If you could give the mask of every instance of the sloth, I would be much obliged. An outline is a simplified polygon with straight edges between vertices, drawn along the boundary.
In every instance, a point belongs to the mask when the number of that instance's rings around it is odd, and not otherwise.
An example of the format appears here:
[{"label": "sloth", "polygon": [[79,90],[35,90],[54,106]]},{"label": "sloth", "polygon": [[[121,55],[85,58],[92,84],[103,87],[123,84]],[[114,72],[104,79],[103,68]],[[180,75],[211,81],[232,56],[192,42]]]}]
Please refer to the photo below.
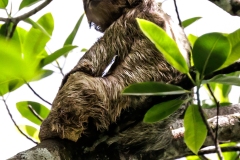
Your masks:
[{"label": "sloth", "polygon": [[76,142],[87,137],[99,137],[102,135],[107,135],[106,144],[110,145],[114,144],[118,145],[119,150],[130,151],[134,152],[136,150],[141,153],[160,150],[171,142],[172,136],[170,127],[172,123],[176,121],[185,109],[181,108],[163,121],[149,124],[141,122],[145,112],[154,104],[154,100],[159,99],[159,97],[142,96],[124,96],[121,94],[124,88],[134,83],[150,81],[161,82],[167,83],[180,75],[180,73],[168,63],[152,42],[142,33],[137,23],[136,18],[140,18],[148,20],[154,23],[165,30],[170,37],[175,40],[186,61],[188,61],[189,45],[182,28],[172,22],[169,16],[163,12],[158,4],[153,0],[83,0],[84,8],[89,25],[95,27],[96,30],[103,32],[103,36],[87,51],[72,70],[64,78],[61,86],[53,102],[51,111],[48,117],[43,121],[40,131],[40,137],[41,141],[47,139],[56,137]]}]

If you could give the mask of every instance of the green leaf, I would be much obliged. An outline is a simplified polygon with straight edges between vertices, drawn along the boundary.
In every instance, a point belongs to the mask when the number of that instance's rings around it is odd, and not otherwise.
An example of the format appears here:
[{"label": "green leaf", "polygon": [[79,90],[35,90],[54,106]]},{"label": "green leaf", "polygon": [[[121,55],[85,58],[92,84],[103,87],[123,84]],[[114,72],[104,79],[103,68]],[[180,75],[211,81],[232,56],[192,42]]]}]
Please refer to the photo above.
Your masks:
[{"label": "green leaf", "polygon": [[[28,33],[27,34],[23,45],[23,49],[24,57],[27,59],[31,60],[36,58],[44,49],[46,45],[46,43],[51,39],[39,29],[32,27]],[[51,35],[53,30],[54,26],[53,18],[51,13],[48,13],[44,15],[36,22],[45,29],[48,34]],[[38,65],[38,64],[39,63],[35,64]]]},{"label": "green leaf", "polygon": [[196,41],[198,37],[192,34],[190,34],[188,35],[188,39],[189,41],[191,46],[193,47],[195,42]]},{"label": "green leaf", "polygon": [[202,159],[198,157],[200,156],[188,156],[187,155],[186,160],[200,160]]},{"label": "green leaf", "polygon": [[227,67],[228,66],[233,63],[239,59],[240,59],[240,29],[237,30],[232,33],[227,36],[229,37],[227,37],[231,44],[232,48],[232,50],[228,58],[221,68]]},{"label": "green leaf", "polygon": [[26,134],[30,137],[39,142],[40,142],[38,135],[39,135],[39,130],[32,126],[26,125],[19,125],[19,128]]},{"label": "green leaf", "polygon": [[25,83],[24,82],[23,78],[25,75],[23,74],[26,74],[25,63],[23,63],[23,58],[21,54],[21,45],[22,39],[25,35],[27,31],[19,27],[17,27],[11,39],[6,40],[5,38],[0,36],[0,46],[4,46],[5,47],[0,47],[0,68],[2,68],[0,76],[0,95],[3,95],[16,89]]},{"label": "green leaf", "polygon": [[88,50],[89,49],[83,48],[82,47],[81,52],[87,52]]},{"label": "green leaf", "polygon": [[219,74],[221,75],[218,75],[208,80],[205,80],[202,82],[203,84],[212,82],[217,83],[219,83],[229,85],[233,85],[240,86],[240,80],[238,76],[230,76]]},{"label": "green leaf", "polygon": [[21,86],[25,83],[23,80],[19,79],[15,78],[17,79],[8,79],[0,77],[0,96],[2,96],[7,93],[13,91]]},{"label": "green leaf", "polygon": [[[223,154],[224,160],[237,160],[238,154],[238,152],[237,151],[234,151],[230,152],[223,152]],[[219,146],[222,148],[226,147],[237,146],[237,143],[233,142],[228,143],[222,144]]]},{"label": "green leaf", "polygon": [[185,28],[188,26],[201,18],[203,17],[194,17],[189,19],[188,19],[182,22],[182,27]]},{"label": "green leaf", "polygon": [[170,64],[178,70],[183,73],[188,73],[189,71],[188,65],[181,53],[175,41],[171,38],[168,35],[164,30],[155,24],[149,21],[137,18],[137,21],[140,27],[140,28],[147,37],[154,43],[158,50],[162,53],[164,57],[168,62]]},{"label": "green leaf", "polygon": [[214,94],[216,99],[221,103],[225,102],[229,102],[229,94],[231,90],[232,86],[230,85],[221,84],[215,83],[209,83],[210,87],[215,89],[213,89],[213,94]]},{"label": "green leaf", "polygon": [[198,106],[193,104],[189,106],[188,105],[184,118],[184,125],[185,129],[184,138],[185,142],[188,147],[193,153],[197,154],[199,150],[203,144],[206,138],[207,134],[207,130],[206,126],[203,121],[198,109]]},{"label": "green leaf", "polygon": [[20,10],[25,7],[28,7],[36,3],[42,1],[40,0],[22,0],[21,5],[20,3],[19,10]]},{"label": "green leaf", "polygon": [[29,107],[30,105],[32,108],[35,112],[37,114],[43,119],[45,119],[48,115],[50,111],[48,108],[41,104],[36,102],[30,101],[21,101],[16,104],[16,106],[18,110],[23,117],[36,124],[39,125],[42,123],[32,112]]},{"label": "green leaf", "polygon": [[216,70],[221,67],[228,57],[231,51],[231,45],[227,37],[223,36],[223,34],[219,33],[208,33],[198,38],[195,43],[193,47],[193,52],[192,50],[194,64],[195,68],[200,72],[201,76],[204,76]]},{"label": "green leaf", "polygon": [[147,95],[172,95],[181,94],[190,93],[190,91],[186,90],[185,90],[182,88],[181,87],[169,84],[157,82],[141,82],[143,83],[139,83],[133,84],[129,86],[124,89],[122,94],[125,95],[134,95],[138,96]]},{"label": "green leaf", "polygon": [[0,9],[5,9],[6,8],[8,4],[8,0],[0,0]]},{"label": "green leaf", "polygon": [[36,76],[30,81],[36,81],[44,78],[49,76],[54,72],[51,70],[40,70],[40,71],[36,73]]},{"label": "green leaf", "polygon": [[75,26],[71,33],[66,40],[64,44],[64,46],[67,45],[73,44],[72,43],[74,39],[81,24],[82,20],[84,16],[84,14],[82,14]]},{"label": "green leaf", "polygon": [[156,122],[162,120],[166,118],[179,108],[184,102],[184,100],[180,100],[176,99],[175,100],[167,101],[168,102],[163,102],[153,106],[153,107],[148,110],[144,117],[144,122],[149,122],[151,123]]},{"label": "green leaf", "polygon": [[51,35],[40,25],[36,22],[35,23],[32,19],[28,18],[24,20],[25,22],[31,25],[33,26],[31,27],[35,27],[33,28],[41,30],[44,34],[50,38],[51,38]]},{"label": "green leaf", "polygon": [[50,63],[51,63],[61,56],[64,55],[73,49],[77,47],[78,46],[67,45],[62,48],[56,51],[42,60],[42,65],[41,65],[42,67]]}]

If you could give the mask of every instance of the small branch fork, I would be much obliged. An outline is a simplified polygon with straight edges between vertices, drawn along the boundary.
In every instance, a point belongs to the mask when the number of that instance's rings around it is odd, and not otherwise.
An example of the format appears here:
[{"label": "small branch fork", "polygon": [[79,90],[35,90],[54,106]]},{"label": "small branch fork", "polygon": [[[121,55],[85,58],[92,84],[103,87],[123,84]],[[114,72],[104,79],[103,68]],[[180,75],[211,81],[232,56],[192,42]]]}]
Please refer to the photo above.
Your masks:
[{"label": "small branch fork", "polygon": [[45,7],[50,3],[53,1],[51,0],[47,0],[35,8],[28,12],[24,14],[14,18],[4,18],[0,17],[0,21],[7,22],[10,20],[10,21],[16,25],[17,23],[18,25],[18,22],[27,18],[33,15],[41,10]]}]

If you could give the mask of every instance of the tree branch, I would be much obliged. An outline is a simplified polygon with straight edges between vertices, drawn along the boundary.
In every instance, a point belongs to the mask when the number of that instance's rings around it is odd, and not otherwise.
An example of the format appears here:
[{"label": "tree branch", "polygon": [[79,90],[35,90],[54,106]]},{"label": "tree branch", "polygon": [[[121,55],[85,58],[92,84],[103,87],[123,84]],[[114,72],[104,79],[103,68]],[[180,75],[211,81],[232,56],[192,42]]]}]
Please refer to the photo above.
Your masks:
[{"label": "tree branch", "polygon": [[[60,160],[71,159],[85,160],[90,159],[118,159],[129,158],[129,155],[123,151],[119,151],[118,147],[113,145],[109,146],[107,145],[103,145],[103,142],[94,148],[96,149],[88,153],[84,153],[84,148],[87,148],[86,144],[90,144],[93,142],[89,138],[83,137],[76,143],[67,140],[55,139],[51,139],[43,141],[39,144],[31,149],[21,152],[8,160],[23,160],[44,158],[47,159],[51,159],[51,157],[59,158]],[[240,105],[233,105],[229,107],[220,107],[219,114],[222,116],[219,116],[219,122],[218,137],[220,141],[231,141],[240,142],[240,136],[239,132],[240,128]],[[149,160],[154,159],[166,159],[171,160],[187,156],[194,155],[187,147],[184,142],[183,138],[184,132],[184,127],[173,129],[172,132],[174,139],[165,149],[151,154],[153,156],[148,157]],[[206,116],[211,117],[208,121],[211,128],[215,131],[217,123],[217,117],[212,117],[216,115],[216,108],[211,109],[207,109]],[[221,148],[223,152],[232,151],[240,151],[240,146],[234,146],[230,147]],[[203,149],[199,151],[199,155],[203,155],[211,153],[216,153],[216,148],[212,149]],[[205,142],[203,147],[215,145],[209,135]],[[182,126],[182,121],[178,121],[174,126]],[[224,114],[231,114],[229,115],[222,115]]]},{"label": "tree branch", "polygon": [[27,83],[25,83],[35,95],[43,101],[50,105],[52,105],[52,104],[43,98],[31,87],[29,83],[25,82]]},{"label": "tree branch", "polygon": [[182,21],[181,21],[178,9],[177,5],[176,0],[174,0],[174,3],[175,9],[179,23],[179,26],[183,27],[182,26]]},{"label": "tree branch", "polygon": [[2,21],[6,22],[10,19],[10,21],[14,23],[15,24],[16,24],[20,21],[25,19],[28,18],[41,10],[45,7],[51,2],[53,1],[51,0],[47,0],[45,1],[41,4],[35,8],[28,12],[24,14],[14,18],[5,18],[0,17],[0,21]]}]

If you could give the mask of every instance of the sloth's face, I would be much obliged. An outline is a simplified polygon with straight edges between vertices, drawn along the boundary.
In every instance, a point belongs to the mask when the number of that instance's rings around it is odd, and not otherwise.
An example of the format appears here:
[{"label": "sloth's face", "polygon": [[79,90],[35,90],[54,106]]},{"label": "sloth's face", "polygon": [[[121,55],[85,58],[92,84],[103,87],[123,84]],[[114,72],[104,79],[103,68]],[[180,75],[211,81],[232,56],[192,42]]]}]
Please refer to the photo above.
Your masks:
[{"label": "sloth's face", "polygon": [[101,32],[103,32],[115,21],[123,14],[124,7],[125,8],[129,6],[129,4],[128,0],[83,0],[84,8],[90,27],[94,25],[95,29]]}]

